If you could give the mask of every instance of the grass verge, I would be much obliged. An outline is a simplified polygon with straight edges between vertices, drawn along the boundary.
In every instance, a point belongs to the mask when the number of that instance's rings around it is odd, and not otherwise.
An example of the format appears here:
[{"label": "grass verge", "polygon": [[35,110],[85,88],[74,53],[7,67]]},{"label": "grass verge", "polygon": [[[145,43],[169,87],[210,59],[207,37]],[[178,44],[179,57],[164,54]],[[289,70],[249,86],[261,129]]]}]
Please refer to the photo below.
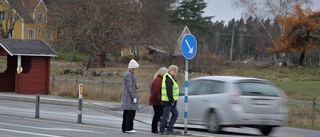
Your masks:
[{"label": "grass verge", "polygon": [[[288,99],[307,101],[312,101],[313,98],[317,98],[320,103],[320,66],[307,66],[305,67],[284,67],[262,68],[220,68],[219,71],[211,72],[212,75],[221,75],[244,76],[268,79],[272,81],[281,88],[283,89],[288,96]],[[96,68],[97,71],[113,72],[117,72],[119,76],[97,77],[86,77],[82,75],[77,75],[71,74],[65,75],[61,75],[61,71],[64,69],[74,69],[85,68],[86,64],[79,62],[61,62],[53,61],[51,64],[51,77],[78,79],[83,79],[107,81],[119,82],[123,82],[123,75],[127,69],[127,64],[114,64],[105,68]],[[313,127],[312,124],[312,110],[311,105],[296,104],[288,103],[289,112],[287,125],[293,127],[305,128],[317,130],[320,130],[320,108],[317,106],[315,110],[315,119]],[[122,85],[99,84],[89,83],[84,83],[84,99],[93,100],[120,102],[122,91]],[[50,90],[52,95],[62,96],[68,98],[77,98],[77,89],[78,83],[66,82],[52,81]],[[157,64],[152,64],[145,62],[140,62],[141,66],[137,74],[136,74],[138,83],[151,83],[154,74],[161,65]],[[142,86],[138,91],[139,103],[144,104],[148,104],[149,92],[149,86]],[[184,81],[184,72],[180,71],[178,75],[178,81],[179,85],[183,85]],[[189,79],[200,76],[209,75],[202,73],[195,73],[189,72]],[[4,63],[0,63],[1,65],[0,70],[5,70]]]}]

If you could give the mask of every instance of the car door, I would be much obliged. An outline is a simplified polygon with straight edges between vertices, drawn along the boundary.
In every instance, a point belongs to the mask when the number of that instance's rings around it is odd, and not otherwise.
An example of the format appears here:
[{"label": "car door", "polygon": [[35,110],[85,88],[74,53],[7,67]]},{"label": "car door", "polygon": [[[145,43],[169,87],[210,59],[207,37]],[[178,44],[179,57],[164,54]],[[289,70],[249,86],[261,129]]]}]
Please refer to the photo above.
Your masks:
[{"label": "car door", "polygon": [[198,80],[193,82],[189,87],[189,100],[188,107],[189,119],[190,123],[195,124],[201,124],[205,123],[206,118],[209,108],[216,104],[211,104],[215,101],[219,102],[221,94],[218,94],[223,92],[223,82],[216,81],[212,80],[202,79],[204,80]]}]

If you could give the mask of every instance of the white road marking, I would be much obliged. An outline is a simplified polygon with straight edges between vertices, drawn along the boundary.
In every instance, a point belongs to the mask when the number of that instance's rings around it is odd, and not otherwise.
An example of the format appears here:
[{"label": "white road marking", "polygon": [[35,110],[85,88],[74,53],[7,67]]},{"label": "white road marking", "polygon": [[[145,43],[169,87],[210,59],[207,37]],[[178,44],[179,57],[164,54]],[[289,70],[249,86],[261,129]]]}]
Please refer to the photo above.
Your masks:
[{"label": "white road marking", "polygon": [[13,130],[8,129],[4,129],[0,128],[0,131],[10,132],[19,133],[33,135],[41,136],[50,137],[63,137],[65,136],[61,136],[46,134],[36,133],[23,131]]},{"label": "white road marking", "polygon": [[35,129],[47,130],[56,131],[68,131],[83,132],[91,133],[100,134],[108,134],[106,133],[98,132],[94,131],[84,130],[75,129],[65,128],[47,128],[35,127],[29,126],[19,125],[7,123],[0,122],[0,125],[8,125],[10,126],[21,127]]}]

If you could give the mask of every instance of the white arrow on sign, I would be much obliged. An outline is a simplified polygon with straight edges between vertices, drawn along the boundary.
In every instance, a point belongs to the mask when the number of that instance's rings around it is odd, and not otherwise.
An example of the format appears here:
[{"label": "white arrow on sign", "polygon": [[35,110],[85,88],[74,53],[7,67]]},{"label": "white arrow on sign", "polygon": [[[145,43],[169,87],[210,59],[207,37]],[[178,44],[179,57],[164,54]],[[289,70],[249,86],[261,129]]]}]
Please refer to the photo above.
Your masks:
[{"label": "white arrow on sign", "polygon": [[187,53],[193,54],[193,47],[191,48],[187,40],[184,41],[186,42],[189,49],[189,52]]}]

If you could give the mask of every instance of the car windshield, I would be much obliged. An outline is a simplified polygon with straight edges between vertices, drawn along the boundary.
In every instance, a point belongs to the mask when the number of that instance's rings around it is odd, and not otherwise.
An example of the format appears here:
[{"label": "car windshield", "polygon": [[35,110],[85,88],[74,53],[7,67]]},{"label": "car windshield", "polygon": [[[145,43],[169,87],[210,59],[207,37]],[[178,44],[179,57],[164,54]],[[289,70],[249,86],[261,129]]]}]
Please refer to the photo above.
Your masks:
[{"label": "car windshield", "polygon": [[278,96],[277,92],[277,88],[274,85],[266,83],[258,82],[242,82],[238,83],[240,90],[242,94],[242,95],[253,96]]}]

